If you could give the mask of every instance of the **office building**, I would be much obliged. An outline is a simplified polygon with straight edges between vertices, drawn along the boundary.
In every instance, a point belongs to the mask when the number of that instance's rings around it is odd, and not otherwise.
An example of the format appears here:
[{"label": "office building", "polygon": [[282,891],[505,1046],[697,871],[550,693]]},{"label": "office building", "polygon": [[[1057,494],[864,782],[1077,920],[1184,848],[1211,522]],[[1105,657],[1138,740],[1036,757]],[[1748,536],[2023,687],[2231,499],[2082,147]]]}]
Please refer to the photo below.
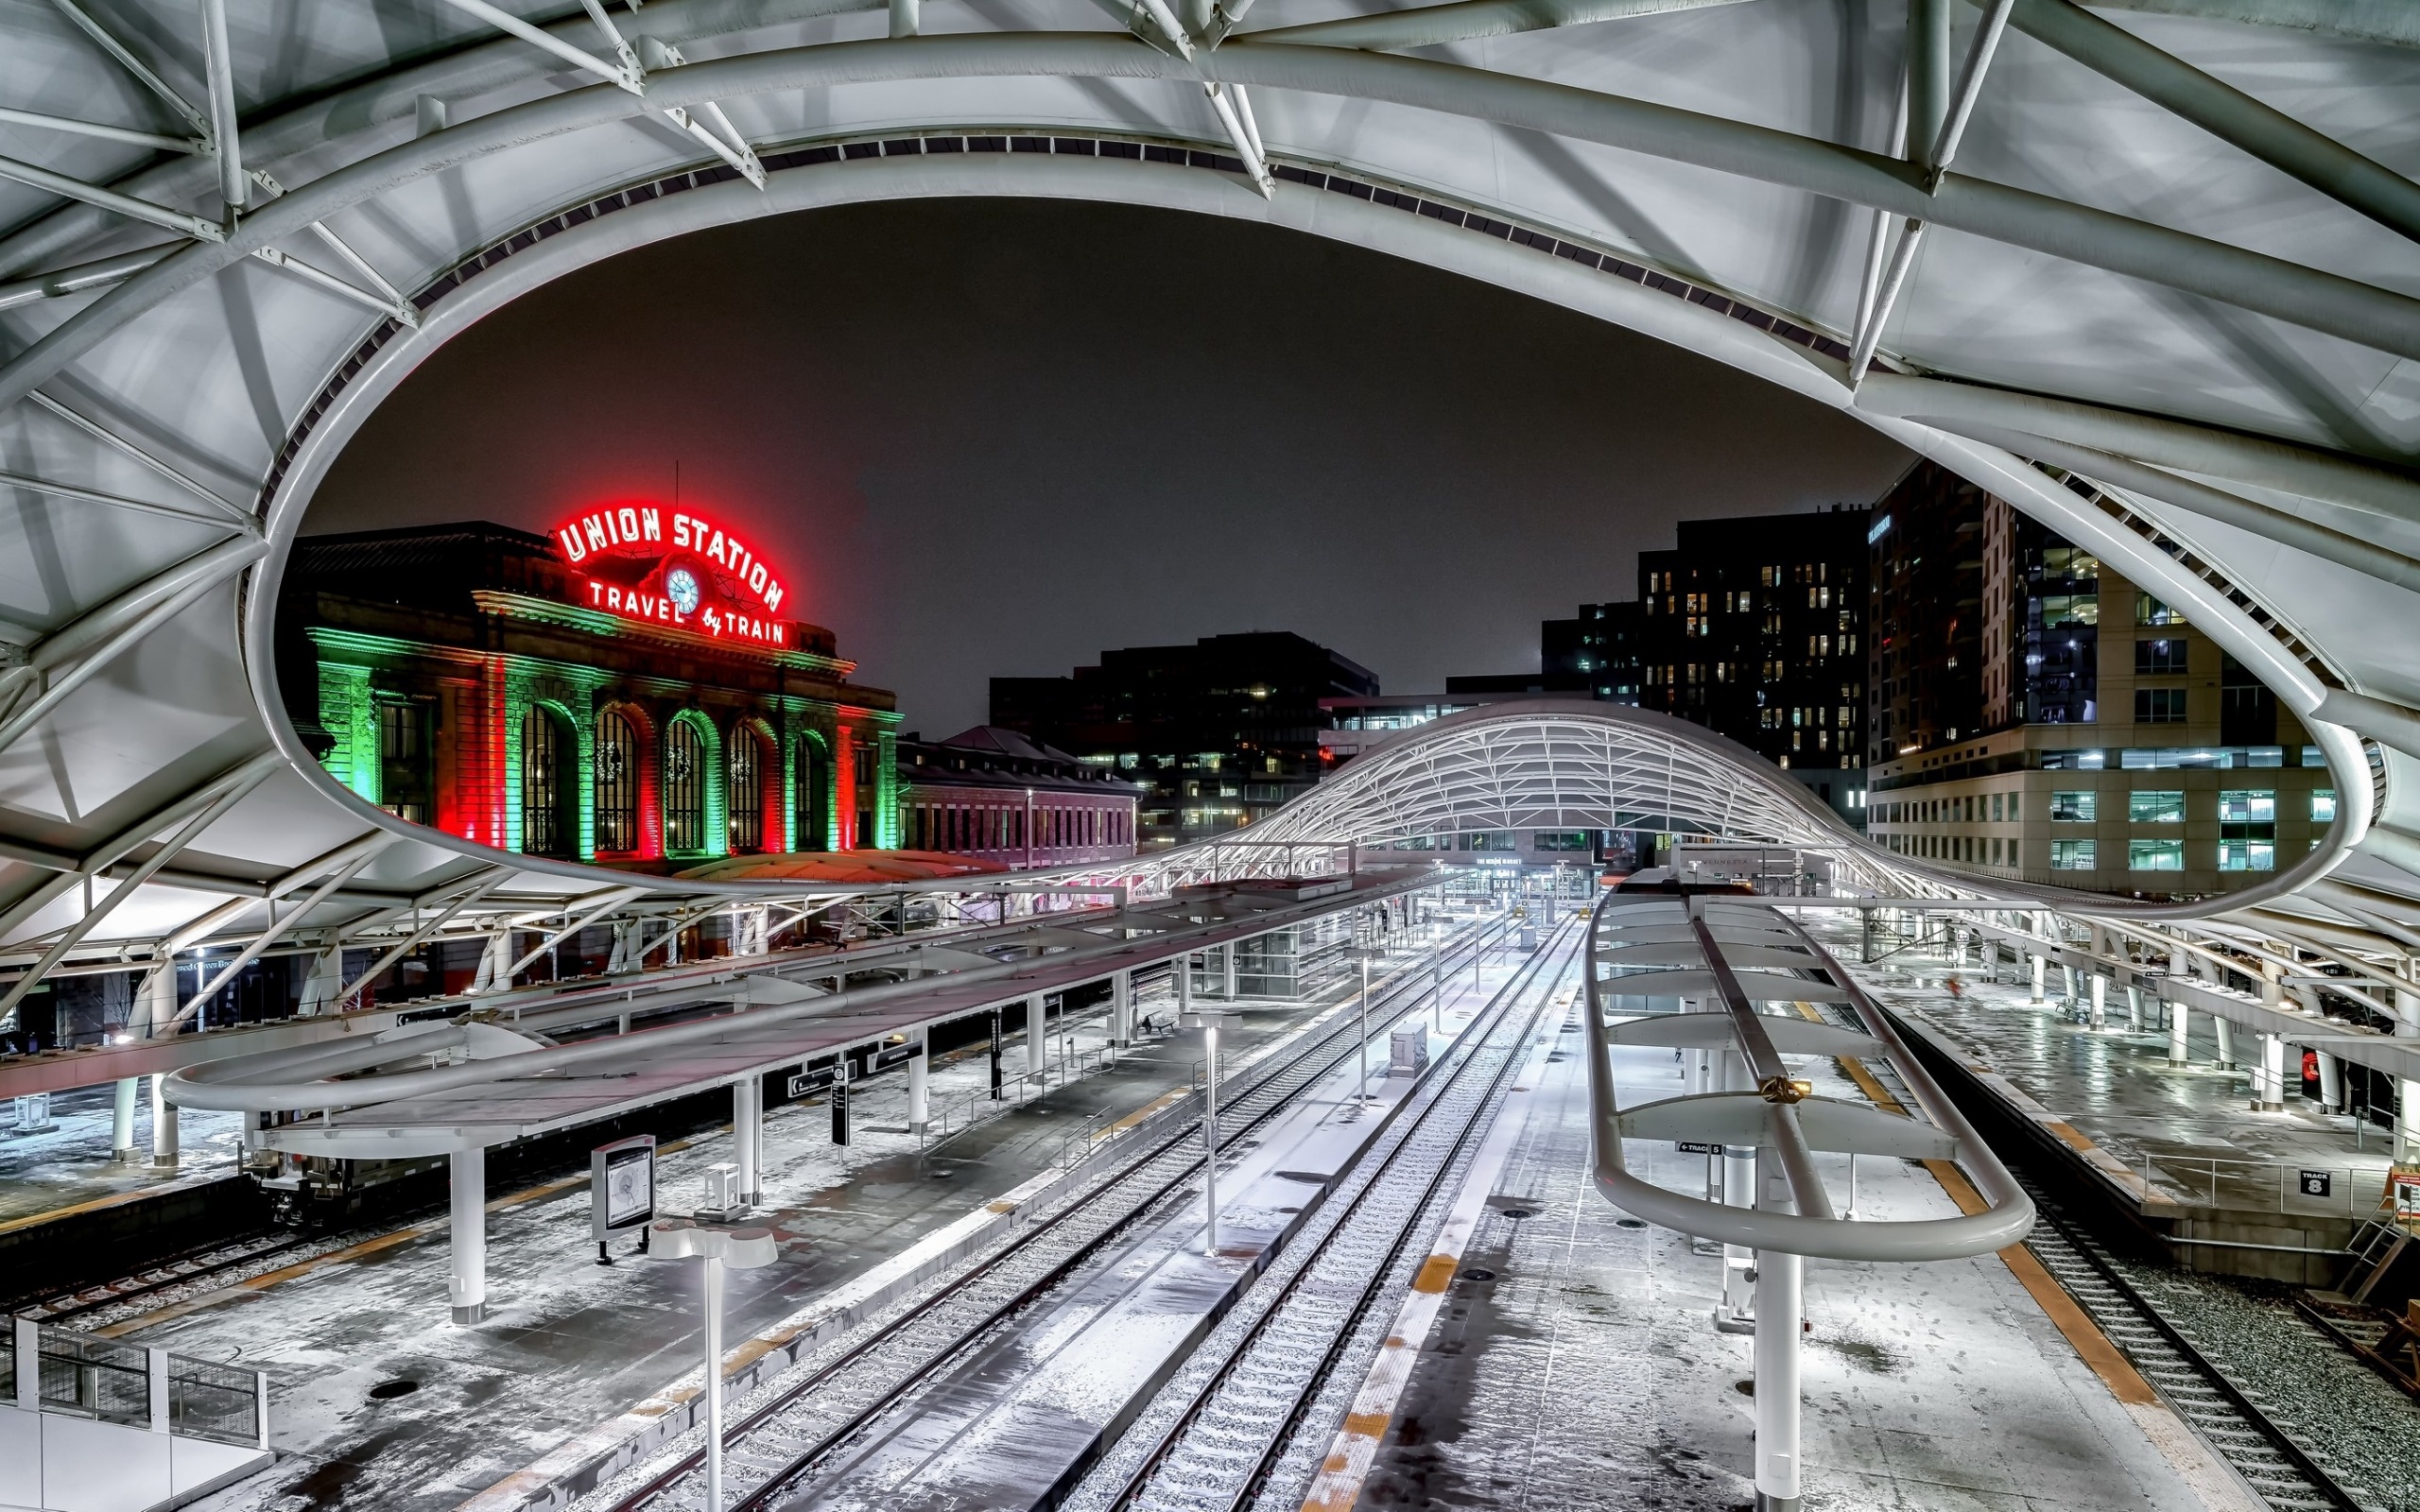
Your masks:
[{"label": "office building", "polygon": [[[2304,855],[2335,818],[2336,784],[2299,722],[2256,679],[2170,607],[2084,549],[1927,464],[1877,508],[1876,583],[1947,541],[1975,541],[1977,595],[1974,637],[1925,637],[1945,621],[1884,611],[1877,592],[1876,647],[1876,747],[1869,804],[1873,836],[1898,852],[2023,880],[2159,899],[2199,895],[2248,885]],[[1897,724],[1891,749],[1880,732],[1910,687],[1920,707],[1975,712]]]},{"label": "office building", "polygon": [[1189,645],[1134,647],[1103,652],[1099,662],[1063,678],[995,678],[991,683],[991,723],[1098,765],[1149,788],[1137,816],[1137,838],[1144,849],[1191,841],[1245,827],[1317,783],[1323,768],[1320,734],[1327,721],[1321,699],[1377,695],[1379,679],[1349,658],[1291,632],[1252,632],[1206,637]]}]

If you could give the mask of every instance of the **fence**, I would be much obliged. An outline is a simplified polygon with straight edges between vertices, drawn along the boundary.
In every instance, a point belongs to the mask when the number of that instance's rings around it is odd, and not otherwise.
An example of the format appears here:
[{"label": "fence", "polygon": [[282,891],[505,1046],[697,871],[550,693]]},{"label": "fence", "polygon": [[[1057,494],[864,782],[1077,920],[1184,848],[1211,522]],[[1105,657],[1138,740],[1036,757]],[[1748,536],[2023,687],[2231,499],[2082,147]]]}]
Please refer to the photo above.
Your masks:
[{"label": "fence", "polygon": [[17,1407],[238,1446],[267,1448],[268,1375],[20,1318],[7,1331],[0,1366],[14,1383],[13,1400]]},{"label": "fence", "polygon": [[2379,1212],[2387,1193],[2387,1165],[2313,1164],[2233,1160],[2144,1153],[2136,1165],[2147,1191],[2185,1205],[2308,1217],[2366,1219]]}]

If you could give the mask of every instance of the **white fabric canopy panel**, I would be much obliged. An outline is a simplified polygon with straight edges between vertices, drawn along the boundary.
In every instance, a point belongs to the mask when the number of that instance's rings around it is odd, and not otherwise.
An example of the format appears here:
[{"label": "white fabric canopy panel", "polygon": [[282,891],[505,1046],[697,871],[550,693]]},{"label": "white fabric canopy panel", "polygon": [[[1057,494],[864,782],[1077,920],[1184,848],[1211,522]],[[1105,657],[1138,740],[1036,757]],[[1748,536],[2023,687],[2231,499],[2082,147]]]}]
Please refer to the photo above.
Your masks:
[{"label": "white fabric canopy panel", "polygon": [[[274,900],[315,900],[276,927],[510,906],[558,919],[611,887],[708,900],[783,891],[631,878],[502,853],[400,823],[337,786],[283,721],[268,633],[285,555],[332,459],[383,398],[451,335],[533,287],[633,247],[751,217],[906,196],[1014,196],[1117,201],[1249,220],[1413,258],[1638,330],[1836,406],[2012,500],[2182,609],[2303,715],[2344,782],[2377,777],[2271,903],[2385,960],[2419,935],[2420,752],[2420,23],[2389,0],[2140,0],[2086,9],[2065,1],[1486,0],[1364,13],[1358,0],[661,1],[645,8],[447,0],[271,6],[256,0],[0,0],[0,632],[17,650],[0,679],[0,945],[164,944],[170,931],[259,930]],[[1772,782],[1710,769],[1665,795],[1751,829],[1789,817]],[[1509,812],[1556,799],[1593,735],[1492,796]]]}]

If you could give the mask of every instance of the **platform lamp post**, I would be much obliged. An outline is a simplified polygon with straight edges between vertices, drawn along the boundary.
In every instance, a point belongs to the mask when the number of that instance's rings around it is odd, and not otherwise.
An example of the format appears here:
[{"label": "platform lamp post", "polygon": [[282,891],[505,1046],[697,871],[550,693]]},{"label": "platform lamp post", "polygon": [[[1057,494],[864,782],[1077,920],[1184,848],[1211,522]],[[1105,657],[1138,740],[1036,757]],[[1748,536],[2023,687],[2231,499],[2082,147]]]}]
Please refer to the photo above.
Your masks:
[{"label": "platform lamp post", "polygon": [[1360,982],[1357,1009],[1358,1017],[1357,1043],[1357,1052],[1358,1067],[1358,1100],[1365,1102],[1369,1099],[1368,1079],[1368,1003],[1370,991],[1370,971],[1372,959],[1383,954],[1378,947],[1357,945],[1348,947],[1349,954],[1358,960]]},{"label": "platform lamp post", "polygon": [[1199,1027],[1205,1031],[1205,1065],[1203,1127],[1204,1139],[1204,1189],[1207,1228],[1205,1254],[1215,1256],[1219,1248],[1219,1206],[1216,1189],[1216,1160],[1218,1150],[1218,1049],[1219,1030],[1235,1016],[1215,1011],[1186,1012],[1181,1018],[1182,1027]]},{"label": "platform lamp post", "polygon": [[725,1267],[753,1270],[776,1260],[778,1244],[770,1230],[760,1227],[728,1229],[698,1227],[686,1219],[665,1219],[649,1225],[648,1254],[656,1259],[702,1259],[704,1282],[707,1505],[708,1512],[722,1512],[722,1385],[719,1367],[722,1355],[722,1303]]}]

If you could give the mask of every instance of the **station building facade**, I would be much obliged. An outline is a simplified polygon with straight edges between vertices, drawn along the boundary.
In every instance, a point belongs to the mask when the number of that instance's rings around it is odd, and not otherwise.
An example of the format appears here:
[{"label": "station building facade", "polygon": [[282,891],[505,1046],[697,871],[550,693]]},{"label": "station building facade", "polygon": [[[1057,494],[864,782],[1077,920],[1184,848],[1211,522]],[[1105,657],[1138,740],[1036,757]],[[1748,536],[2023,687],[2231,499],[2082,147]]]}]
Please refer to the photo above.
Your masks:
[{"label": "station building facade", "polygon": [[1118,777],[1103,764],[1086,762],[998,727],[978,726],[937,744],[905,736],[896,744],[900,833],[906,850],[970,855],[1015,869],[1120,860],[1135,854],[1138,804],[1150,788]]},{"label": "station building facade", "polygon": [[590,510],[545,537],[485,522],[302,539],[292,551],[281,608],[281,681],[295,726],[337,780],[398,816],[509,851],[667,872],[729,855],[895,847],[895,707],[891,693],[856,684],[829,630],[785,616],[786,584],[733,529],[683,509],[635,504]]}]

